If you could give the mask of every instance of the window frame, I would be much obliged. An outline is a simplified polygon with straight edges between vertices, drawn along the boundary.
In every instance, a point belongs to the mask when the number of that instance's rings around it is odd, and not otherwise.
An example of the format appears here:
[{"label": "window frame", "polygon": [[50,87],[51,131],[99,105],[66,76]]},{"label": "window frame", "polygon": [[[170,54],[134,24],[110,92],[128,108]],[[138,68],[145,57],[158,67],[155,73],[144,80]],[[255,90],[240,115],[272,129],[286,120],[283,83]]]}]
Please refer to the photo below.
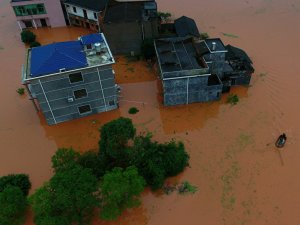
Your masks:
[{"label": "window frame", "polygon": [[[72,73],[68,74],[69,83],[71,84],[75,84],[82,83],[84,82],[84,78],[82,72],[75,72],[77,73]],[[73,82],[75,81],[72,82],[70,78],[71,75],[75,75],[73,74],[80,74],[82,79],[81,81],[77,81]]]},{"label": "window frame", "polygon": [[77,13],[77,8],[74,6],[72,6],[72,11],[75,13]]},{"label": "window frame", "polygon": [[[73,91],[73,96],[75,100],[84,99],[82,98],[87,98],[88,97],[88,93],[86,88],[80,88],[82,89],[77,89]],[[82,91],[80,90],[85,90],[85,93],[86,95],[82,97],[76,97],[75,92],[78,91]]]},{"label": "window frame", "polygon": [[[88,114],[92,112],[92,109],[90,104],[85,104],[87,105],[82,105],[77,107],[78,111],[78,112],[80,115],[84,115]],[[84,106],[88,106],[90,110],[86,112],[81,113],[79,108],[82,107],[86,107]]]}]

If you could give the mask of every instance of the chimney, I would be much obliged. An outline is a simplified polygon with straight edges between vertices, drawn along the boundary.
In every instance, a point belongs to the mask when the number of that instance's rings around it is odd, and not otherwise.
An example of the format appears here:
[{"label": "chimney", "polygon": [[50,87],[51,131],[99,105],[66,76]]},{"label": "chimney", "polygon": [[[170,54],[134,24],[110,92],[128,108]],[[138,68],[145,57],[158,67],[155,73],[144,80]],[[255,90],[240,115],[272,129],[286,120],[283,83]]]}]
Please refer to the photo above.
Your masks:
[{"label": "chimney", "polygon": [[212,51],[216,51],[216,42],[212,42]]}]

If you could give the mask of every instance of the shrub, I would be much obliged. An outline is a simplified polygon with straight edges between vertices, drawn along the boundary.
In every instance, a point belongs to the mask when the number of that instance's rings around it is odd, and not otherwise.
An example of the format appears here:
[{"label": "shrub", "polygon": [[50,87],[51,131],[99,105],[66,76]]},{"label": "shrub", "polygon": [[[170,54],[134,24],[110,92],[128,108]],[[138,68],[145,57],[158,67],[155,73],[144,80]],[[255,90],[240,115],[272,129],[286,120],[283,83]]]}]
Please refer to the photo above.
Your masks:
[{"label": "shrub", "polygon": [[178,193],[180,194],[191,193],[195,193],[197,191],[197,187],[190,184],[190,183],[186,181],[182,183],[178,186]]},{"label": "shrub", "polygon": [[25,89],[23,88],[19,88],[16,90],[19,95],[24,95],[25,93]]},{"label": "shrub", "polygon": [[129,114],[135,114],[140,111],[135,107],[131,107],[128,111]]},{"label": "shrub", "polygon": [[204,40],[209,38],[209,35],[206,33],[201,33],[200,36],[201,39]]},{"label": "shrub", "polygon": [[25,218],[25,214],[27,206],[27,201],[22,191],[19,187],[13,186],[7,186],[0,194],[0,225],[19,225],[24,223]]},{"label": "shrub", "polygon": [[26,30],[25,30],[21,32],[21,38],[22,42],[30,44],[29,43],[35,42],[36,38],[36,36],[33,32]]},{"label": "shrub", "polygon": [[15,186],[20,188],[25,196],[27,196],[31,187],[31,183],[29,179],[29,176],[25,174],[13,174],[5,176],[4,176],[0,178],[0,192],[2,192],[6,187],[11,186]]},{"label": "shrub", "polygon": [[239,97],[235,94],[229,94],[229,96],[227,98],[227,103],[228,103],[232,105],[236,105],[239,101]]},{"label": "shrub", "polygon": [[161,18],[162,22],[166,23],[170,22],[172,14],[168,12],[158,12],[158,16]]},{"label": "shrub", "polygon": [[30,48],[42,46],[41,45],[39,42],[35,41],[30,43]]}]

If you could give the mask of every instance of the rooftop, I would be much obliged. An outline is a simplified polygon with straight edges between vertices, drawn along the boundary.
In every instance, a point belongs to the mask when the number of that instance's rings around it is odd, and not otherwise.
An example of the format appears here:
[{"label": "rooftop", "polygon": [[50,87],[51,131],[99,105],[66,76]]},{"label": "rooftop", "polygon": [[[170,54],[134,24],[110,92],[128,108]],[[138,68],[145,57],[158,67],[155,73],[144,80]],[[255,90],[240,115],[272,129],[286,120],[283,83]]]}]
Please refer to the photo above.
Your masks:
[{"label": "rooftop", "polygon": [[[206,39],[205,42],[207,45],[207,46],[211,52],[220,51],[222,51],[227,52],[227,51],[221,39],[219,38],[209,38],[211,39]],[[214,48],[213,44],[214,46],[215,44],[215,50]]]},{"label": "rooftop", "polygon": [[194,20],[188,17],[184,16],[182,16],[174,21],[175,28],[176,32],[179,37],[184,37],[189,36],[200,37],[200,34],[196,24]]},{"label": "rooftop", "polygon": [[92,34],[80,37],[77,41],[60,42],[47,45],[30,49],[29,48],[28,54],[27,73],[27,78],[33,78],[51,74],[83,68],[100,65],[99,66],[107,64],[114,63],[114,60],[103,34],[98,33],[96,34]]},{"label": "rooftop", "polygon": [[[208,68],[207,64],[203,61],[201,57],[198,57],[195,47],[194,47],[192,38],[183,38],[178,37],[174,38],[159,39],[155,41],[155,45],[158,59],[159,60],[161,69],[163,74],[165,73],[185,71],[200,70],[198,69]],[[166,78],[166,73],[163,77]],[[176,76],[174,75],[168,74],[171,76]]]},{"label": "rooftop", "polygon": [[83,8],[90,9],[96,11],[103,11],[105,8],[108,2],[108,0],[65,0],[65,3],[67,3],[79,6]]}]

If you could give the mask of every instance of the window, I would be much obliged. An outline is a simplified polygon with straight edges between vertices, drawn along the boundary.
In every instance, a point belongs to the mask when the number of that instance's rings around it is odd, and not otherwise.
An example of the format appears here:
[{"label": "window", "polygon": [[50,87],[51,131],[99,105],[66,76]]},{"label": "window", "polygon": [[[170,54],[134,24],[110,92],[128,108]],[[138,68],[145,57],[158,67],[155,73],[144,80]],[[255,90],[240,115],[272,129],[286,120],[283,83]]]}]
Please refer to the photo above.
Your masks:
[{"label": "window", "polygon": [[88,49],[92,49],[92,44],[87,44],[86,47]]},{"label": "window", "polygon": [[13,8],[16,15],[17,16],[26,16],[31,15],[46,14],[46,10],[45,9],[44,4],[29,4],[31,5],[18,6],[14,6]]},{"label": "window", "polygon": [[111,106],[115,105],[115,104],[114,100],[110,100],[112,101],[109,101],[109,106]]},{"label": "window", "polygon": [[74,95],[75,99],[78,99],[82,98],[87,97],[87,93],[86,89],[82,89],[74,91]]},{"label": "window", "polygon": [[97,19],[97,13],[94,13],[94,18]]},{"label": "window", "polygon": [[78,107],[79,113],[82,114],[88,113],[91,112],[91,108],[90,105],[86,105]]},{"label": "window", "polygon": [[84,18],[88,19],[86,18],[88,18],[87,13],[87,12],[84,8],[83,10]]},{"label": "window", "polygon": [[69,77],[70,83],[82,82],[83,80],[82,74],[80,72],[78,73],[70,74]]},{"label": "window", "polygon": [[69,8],[70,6],[66,4],[66,7]]},{"label": "window", "polygon": [[76,13],[77,13],[77,11],[76,7],[73,7],[73,12]]}]

